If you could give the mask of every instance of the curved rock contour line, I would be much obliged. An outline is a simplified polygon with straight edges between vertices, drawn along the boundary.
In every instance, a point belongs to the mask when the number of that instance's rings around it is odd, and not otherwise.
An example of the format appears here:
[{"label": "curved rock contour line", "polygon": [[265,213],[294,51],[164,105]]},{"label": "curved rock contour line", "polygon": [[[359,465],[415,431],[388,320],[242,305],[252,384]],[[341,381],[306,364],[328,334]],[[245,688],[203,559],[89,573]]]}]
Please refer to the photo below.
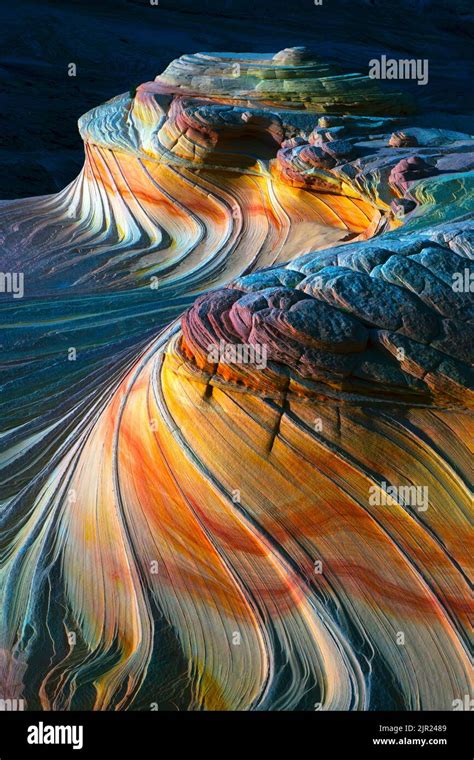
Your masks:
[{"label": "curved rock contour line", "polygon": [[5,494],[0,545],[0,649],[5,663],[3,685],[34,709],[150,709],[277,709],[332,710],[449,709],[470,690],[469,568],[472,365],[473,138],[466,133],[421,127],[408,101],[386,93],[369,77],[336,71],[304,48],[291,48],[272,55],[208,53],[182,56],[157,78],[92,110],[79,120],[87,157],[81,175],[58,195],[0,203],[6,269],[25,273],[25,299],[1,301],[7,351],[2,402],[1,468]]}]

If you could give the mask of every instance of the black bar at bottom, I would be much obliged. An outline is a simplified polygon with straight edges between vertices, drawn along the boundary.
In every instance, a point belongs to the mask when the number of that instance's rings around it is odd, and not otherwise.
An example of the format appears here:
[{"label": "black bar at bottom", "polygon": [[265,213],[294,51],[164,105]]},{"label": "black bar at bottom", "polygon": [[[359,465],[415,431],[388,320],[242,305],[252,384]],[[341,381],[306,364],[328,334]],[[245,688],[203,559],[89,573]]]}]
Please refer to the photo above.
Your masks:
[{"label": "black bar at bottom", "polygon": [[285,753],[311,754],[309,760],[318,758],[329,752],[336,757],[357,755],[374,757],[449,758],[472,760],[473,754],[470,742],[472,735],[472,714],[468,712],[373,712],[369,713],[321,712],[308,713],[288,712],[221,713],[217,712],[129,712],[124,713],[60,712],[0,712],[0,760],[14,760],[26,756],[71,758],[108,757],[111,752],[118,758],[156,757],[187,752],[207,753],[213,747],[212,753],[219,756],[242,751],[247,756],[250,750],[264,750],[266,756],[275,749]]}]

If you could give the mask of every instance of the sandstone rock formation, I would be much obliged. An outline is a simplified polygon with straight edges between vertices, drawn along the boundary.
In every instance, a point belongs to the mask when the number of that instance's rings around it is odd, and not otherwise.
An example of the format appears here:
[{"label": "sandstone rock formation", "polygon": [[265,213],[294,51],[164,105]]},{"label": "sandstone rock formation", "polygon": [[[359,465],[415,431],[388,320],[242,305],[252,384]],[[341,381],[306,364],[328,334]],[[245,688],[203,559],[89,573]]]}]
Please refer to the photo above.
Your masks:
[{"label": "sandstone rock formation", "polygon": [[1,461],[5,492],[2,518],[0,647],[7,661],[27,663],[21,688],[29,706],[47,709],[147,709],[153,695],[180,709],[296,709],[315,710],[450,709],[454,699],[469,692],[469,490],[472,378],[473,138],[458,131],[411,125],[410,104],[362,74],[338,71],[310,50],[295,46],[270,55],[203,53],[182,56],[154,79],[93,109],[78,120],[87,155],[80,177],[56,195],[0,203],[4,270],[24,274],[24,299],[3,294],[4,348],[9,355],[3,379]]}]

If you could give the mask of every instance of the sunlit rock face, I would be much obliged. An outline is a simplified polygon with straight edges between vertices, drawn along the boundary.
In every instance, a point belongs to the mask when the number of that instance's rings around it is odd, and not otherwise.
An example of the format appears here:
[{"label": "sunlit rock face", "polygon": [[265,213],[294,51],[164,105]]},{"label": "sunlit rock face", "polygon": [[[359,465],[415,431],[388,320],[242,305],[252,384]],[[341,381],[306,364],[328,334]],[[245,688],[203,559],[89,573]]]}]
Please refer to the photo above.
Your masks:
[{"label": "sunlit rock face", "polygon": [[[396,130],[410,106],[404,95],[383,92],[376,81],[360,74],[341,74],[304,48],[289,48],[274,55],[198,54],[173,61],[164,73],[90,111],[78,120],[87,158],[80,177],[56,196],[6,202],[0,207],[5,268],[15,270],[20,264],[35,296],[67,290],[69,296],[106,289],[124,291],[150,285],[150,277],[160,280],[160,299],[170,307],[173,297],[197,294],[240,274],[285,261],[302,254],[397,226],[389,207],[394,196],[405,195],[408,181],[440,172],[433,163],[442,155],[463,160],[472,147],[467,135],[443,130],[412,130],[406,134]],[[403,151],[393,147],[393,135],[403,135]]]},{"label": "sunlit rock face", "polygon": [[86,113],[79,122],[86,155],[82,174],[60,194],[0,204],[5,269],[24,272],[25,299],[5,301],[5,348],[12,358],[5,370],[1,446],[6,509],[2,512],[0,647],[5,662],[3,682],[32,709],[149,709],[152,702],[173,709],[297,709],[312,710],[447,709],[469,692],[469,442],[472,435],[472,168],[474,140],[461,132],[411,126],[410,103],[383,92],[369,77],[335,71],[303,47],[266,55],[202,54],[182,56],[157,78]]},{"label": "sunlit rock face", "polygon": [[393,98],[381,91],[377,83],[366,75],[342,72],[320,59],[317,54],[303,47],[286,48],[273,55],[218,53],[202,53],[184,56],[174,62],[155,80],[159,86],[187,96],[202,96],[228,100],[245,104],[262,102],[269,105],[323,112],[368,113],[372,115],[383,113],[394,113],[398,115],[410,111],[412,107],[409,101],[404,99],[401,104],[395,104]]},{"label": "sunlit rock face", "polygon": [[[93,292],[100,288],[119,290],[150,284],[150,276],[159,277],[163,295],[169,298],[178,282],[180,295],[199,292],[242,273],[287,260],[302,253],[363,234],[372,234],[371,224],[384,212],[384,205],[365,195],[348,178],[333,176],[330,170],[342,161],[335,142],[327,143],[322,134],[324,160],[315,162],[311,154],[321,149],[310,146],[296,157],[291,139],[307,141],[321,111],[391,113],[393,102],[368,75],[343,75],[315,59],[304,49],[295,48],[262,57],[215,54],[188,55],[172,63],[162,75],[90,111],[78,121],[86,152],[85,168],[77,179],[57,196],[4,204],[1,210],[6,260],[11,267],[21,262],[26,274],[36,278],[35,295],[68,287],[68,292]],[[404,111],[401,97],[397,111]],[[373,125],[380,130],[383,119]],[[370,131],[370,118],[364,129]]]}]

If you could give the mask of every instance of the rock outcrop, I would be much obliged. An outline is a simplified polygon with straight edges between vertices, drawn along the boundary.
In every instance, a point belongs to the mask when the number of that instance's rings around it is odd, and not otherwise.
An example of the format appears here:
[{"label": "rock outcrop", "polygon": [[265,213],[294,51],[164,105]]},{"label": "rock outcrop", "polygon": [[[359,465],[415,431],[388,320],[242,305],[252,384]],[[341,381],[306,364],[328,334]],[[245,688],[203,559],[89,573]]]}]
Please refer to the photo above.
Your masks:
[{"label": "rock outcrop", "polygon": [[0,547],[0,650],[5,661],[4,679],[31,709],[146,709],[158,698],[173,709],[441,710],[469,692],[469,531],[472,416],[473,138],[455,130],[426,128],[409,115],[411,104],[363,74],[340,71],[303,47],[263,55],[208,53],[181,56],[156,78],[86,113],[79,122],[87,156],[80,177],[56,195],[0,203],[4,271],[22,274],[22,294],[2,293],[4,366],[2,402],[1,470],[4,489]]}]

